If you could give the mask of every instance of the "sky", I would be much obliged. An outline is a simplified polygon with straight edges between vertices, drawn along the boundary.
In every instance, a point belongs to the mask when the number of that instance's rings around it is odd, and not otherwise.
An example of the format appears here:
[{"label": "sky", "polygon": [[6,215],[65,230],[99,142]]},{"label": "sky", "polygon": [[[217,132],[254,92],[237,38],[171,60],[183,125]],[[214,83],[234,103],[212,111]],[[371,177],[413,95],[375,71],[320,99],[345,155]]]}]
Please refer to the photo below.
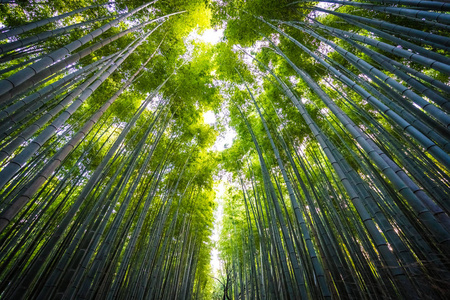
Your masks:
[{"label": "sky", "polygon": [[206,29],[201,35],[197,32],[199,31],[194,31],[189,34],[188,39],[194,39],[207,43],[215,44],[221,41],[223,37],[223,29],[216,29],[218,30],[212,29]]},{"label": "sky", "polygon": [[[216,198],[218,205],[214,213],[214,226],[211,238],[213,242],[218,242],[221,228],[221,224],[223,216],[223,204],[222,200],[225,190],[225,186],[223,181],[219,181],[215,186]],[[188,39],[196,40],[213,44],[219,43],[223,37],[223,29],[213,30],[215,29],[207,29],[201,34],[195,31],[188,35]],[[232,145],[233,139],[236,135],[236,132],[230,127],[225,125],[225,132],[218,137],[211,150],[222,151]],[[219,255],[220,254],[217,248],[213,247],[211,254],[211,265],[214,276],[217,276],[221,266]],[[221,116],[222,115],[216,116],[213,111],[208,111],[203,114],[204,123],[214,126],[214,125]]]},{"label": "sky", "polygon": [[[213,233],[211,238],[213,242],[218,242],[221,229],[221,224],[223,216],[223,206],[222,197],[225,192],[225,185],[223,181],[220,181],[218,185],[215,186],[216,198],[217,203],[218,201],[218,206],[214,212],[214,224]],[[213,247],[211,254],[211,265],[214,276],[217,276],[221,265],[219,258],[219,252],[217,248]]]}]

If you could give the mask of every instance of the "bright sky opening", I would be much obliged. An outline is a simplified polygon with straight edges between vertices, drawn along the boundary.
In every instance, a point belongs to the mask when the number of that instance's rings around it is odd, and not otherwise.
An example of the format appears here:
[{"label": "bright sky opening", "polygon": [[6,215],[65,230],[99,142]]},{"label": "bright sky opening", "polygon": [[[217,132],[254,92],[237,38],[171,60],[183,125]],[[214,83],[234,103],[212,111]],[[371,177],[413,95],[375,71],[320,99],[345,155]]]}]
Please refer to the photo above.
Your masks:
[{"label": "bright sky opening", "polygon": [[216,122],[216,118],[214,112],[212,111],[208,111],[203,114],[204,122],[207,124],[212,125]]},{"label": "bright sky opening", "polygon": [[188,38],[189,40],[189,38],[201,41],[207,43],[215,44],[219,43],[222,39],[224,30],[222,29],[216,29],[218,30],[212,29],[205,29],[201,35],[196,31],[191,32]]},{"label": "bright sky opening", "polygon": [[[223,216],[223,206],[222,199],[225,189],[223,182],[222,181],[215,187],[216,191],[216,199],[218,202],[218,206],[214,212],[214,226],[212,238],[214,242],[218,242],[221,228],[221,224]],[[187,38],[190,39],[212,44],[218,44],[223,38],[223,29],[213,30],[215,29],[207,29],[200,35],[197,31],[193,31]],[[236,132],[230,127],[226,126],[226,131],[218,137],[211,150],[222,151],[232,145]],[[211,252],[211,260],[210,260],[214,276],[218,276],[219,271],[221,268],[221,264],[219,256],[220,252],[215,246]],[[212,111],[208,111],[203,114],[204,123],[214,126],[217,120],[215,113]]]},{"label": "bright sky opening", "polygon": [[[222,198],[225,192],[225,183],[221,180],[218,185],[217,182],[215,188],[216,194],[216,198],[218,201],[218,206],[214,212],[214,225],[213,234],[211,238],[214,242],[218,242],[219,240],[223,215],[223,203]],[[216,246],[211,250],[211,263],[212,269],[214,276],[218,276],[219,271],[221,267],[221,264],[219,256],[220,253]]]}]

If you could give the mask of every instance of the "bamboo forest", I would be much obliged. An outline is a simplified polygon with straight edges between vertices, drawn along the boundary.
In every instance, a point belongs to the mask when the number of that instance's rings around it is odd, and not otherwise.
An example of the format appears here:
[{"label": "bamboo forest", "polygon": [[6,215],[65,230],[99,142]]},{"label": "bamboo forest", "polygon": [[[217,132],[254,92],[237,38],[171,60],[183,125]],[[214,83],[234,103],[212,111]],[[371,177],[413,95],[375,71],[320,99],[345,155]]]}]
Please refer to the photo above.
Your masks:
[{"label": "bamboo forest", "polygon": [[152,0],[0,0],[0,299],[213,299],[217,300],[260,299],[450,299],[450,0]]}]

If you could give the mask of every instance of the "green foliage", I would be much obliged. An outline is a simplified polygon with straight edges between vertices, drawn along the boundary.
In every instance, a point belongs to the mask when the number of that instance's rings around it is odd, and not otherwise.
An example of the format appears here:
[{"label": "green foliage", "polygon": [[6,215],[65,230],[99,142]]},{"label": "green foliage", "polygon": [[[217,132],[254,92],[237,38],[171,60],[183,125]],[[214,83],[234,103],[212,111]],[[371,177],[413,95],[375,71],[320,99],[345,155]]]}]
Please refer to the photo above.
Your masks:
[{"label": "green foliage", "polygon": [[[2,45],[52,30],[91,20],[95,22],[0,53],[1,74],[0,91],[1,166],[0,171],[0,299],[68,297],[126,299],[275,299],[444,298],[449,277],[449,216],[449,112],[448,25],[404,16],[346,5],[325,6],[316,1],[238,0],[209,1],[159,0],[90,40],[89,34],[118,16],[149,2],[140,0],[122,1],[99,6],[1,41]],[[9,29],[99,3],[79,1],[18,1],[0,5],[0,23]],[[47,56],[48,66],[22,83],[12,85],[34,62],[80,38],[88,40],[70,54],[76,54],[102,41],[102,47],[65,65]],[[85,86],[69,103],[62,102],[102,68],[98,66],[57,87],[58,81],[110,56],[104,63],[114,72]],[[353,15],[428,32],[429,36],[416,37],[402,29],[364,28],[350,20]],[[214,45],[186,38],[192,31],[201,33],[212,27],[224,29],[224,40]],[[218,137],[230,127],[236,132],[236,139],[223,151],[212,151]],[[224,206],[219,242],[213,242],[214,212]],[[222,264],[218,274],[212,274],[210,261],[213,248],[219,249]],[[354,33],[391,45],[390,51],[355,39]],[[165,19],[136,29],[109,43],[106,39],[161,16]],[[203,123],[203,113],[213,110],[218,120],[213,126]],[[226,194],[217,196],[214,187],[227,177]],[[120,64],[118,53],[139,44],[135,51],[120,54],[126,59]],[[144,42],[143,36],[160,25]],[[397,40],[379,34],[379,29]],[[398,8],[388,2],[379,5]],[[416,5],[432,5],[425,0]],[[423,9],[432,14],[437,9]]]}]

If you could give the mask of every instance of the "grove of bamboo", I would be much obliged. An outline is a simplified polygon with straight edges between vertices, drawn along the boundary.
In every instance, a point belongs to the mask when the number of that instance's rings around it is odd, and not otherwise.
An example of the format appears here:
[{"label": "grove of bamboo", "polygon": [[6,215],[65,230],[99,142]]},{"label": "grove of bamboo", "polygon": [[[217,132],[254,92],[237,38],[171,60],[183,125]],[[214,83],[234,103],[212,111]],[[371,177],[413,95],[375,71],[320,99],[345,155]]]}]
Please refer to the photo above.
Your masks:
[{"label": "grove of bamboo", "polygon": [[[11,1],[0,1],[0,255],[0,299],[446,299],[450,292],[450,4],[443,1],[401,0],[372,0],[362,1],[223,0],[89,1]],[[195,37],[212,28],[224,33],[218,42],[209,43]],[[220,150],[216,143],[231,131],[236,133],[233,143]],[[220,268],[211,268],[211,249],[220,251]],[[204,113],[214,112],[215,124],[204,123]],[[221,228],[218,241],[212,240],[214,226]],[[221,181],[227,188],[222,196],[215,187]]]}]

